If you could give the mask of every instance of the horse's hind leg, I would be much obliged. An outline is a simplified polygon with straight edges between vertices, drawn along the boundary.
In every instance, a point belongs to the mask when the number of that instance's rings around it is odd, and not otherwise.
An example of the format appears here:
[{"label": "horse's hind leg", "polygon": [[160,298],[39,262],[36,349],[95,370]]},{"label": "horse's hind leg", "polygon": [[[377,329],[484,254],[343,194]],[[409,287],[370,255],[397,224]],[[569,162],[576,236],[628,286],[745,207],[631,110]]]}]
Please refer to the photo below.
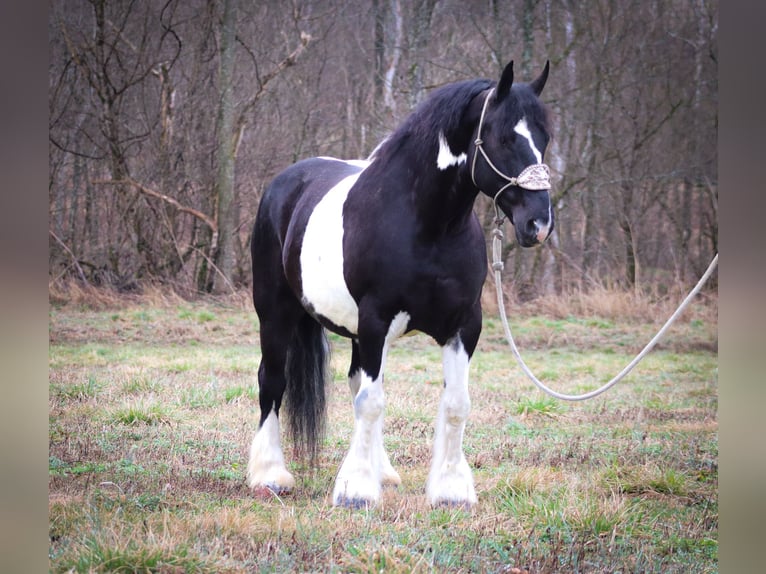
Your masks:
[{"label": "horse's hind leg", "polygon": [[286,385],[285,370],[286,356],[293,325],[290,321],[284,322],[267,319],[262,319],[260,328],[262,357],[258,372],[260,410],[261,414],[259,426],[251,444],[247,473],[248,484],[253,490],[266,489],[278,494],[289,492],[294,486],[295,482],[293,476],[286,468],[281,444],[280,433],[279,412]]},{"label": "horse's hind leg", "polygon": [[[381,413],[376,424],[373,434],[372,448],[379,451],[372,457],[380,461],[380,481],[383,486],[397,486],[401,484],[401,479],[399,474],[393,467],[383,445],[383,414]],[[359,391],[362,380],[362,372],[359,354],[359,347],[357,342],[353,339],[352,344],[352,357],[351,364],[348,375],[348,383],[352,395],[352,399],[355,399]]]},{"label": "horse's hind leg", "polygon": [[247,474],[247,482],[252,489],[268,489],[279,494],[292,490],[295,482],[285,465],[281,443],[279,413],[287,383],[286,370],[288,351],[297,325],[305,311],[292,293],[282,272],[281,250],[275,233],[267,222],[262,220],[260,211],[251,244],[253,268],[253,303],[259,319],[260,331],[261,360],[258,371],[260,414],[259,427],[251,443]]}]

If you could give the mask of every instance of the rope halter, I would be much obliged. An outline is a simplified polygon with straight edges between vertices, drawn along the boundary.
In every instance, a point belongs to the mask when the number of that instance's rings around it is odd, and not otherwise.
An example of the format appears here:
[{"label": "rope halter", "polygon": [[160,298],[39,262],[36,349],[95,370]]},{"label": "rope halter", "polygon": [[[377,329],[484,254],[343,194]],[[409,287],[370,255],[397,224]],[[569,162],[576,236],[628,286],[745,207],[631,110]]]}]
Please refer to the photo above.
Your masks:
[{"label": "rope halter", "polygon": [[493,202],[496,214],[496,222],[499,226],[504,219],[497,202],[501,194],[509,187],[516,186],[529,190],[547,190],[551,188],[550,169],[546,164],[540,163],[532,164],[523,169],[516,177],[508,176],[497,168],[490,159],[483,147],[481,136],[482,129],[489,101],[494,92],[494,87],[488,93],[484,101],[477,132],[477,136],[474,142],[475,148],[471,168],[471,177],[474,184],[479,187],[475,179],[475,170],[478,153],[480,152],[491,169],[499,176],[508,182],[497,191],[493,198]]}]

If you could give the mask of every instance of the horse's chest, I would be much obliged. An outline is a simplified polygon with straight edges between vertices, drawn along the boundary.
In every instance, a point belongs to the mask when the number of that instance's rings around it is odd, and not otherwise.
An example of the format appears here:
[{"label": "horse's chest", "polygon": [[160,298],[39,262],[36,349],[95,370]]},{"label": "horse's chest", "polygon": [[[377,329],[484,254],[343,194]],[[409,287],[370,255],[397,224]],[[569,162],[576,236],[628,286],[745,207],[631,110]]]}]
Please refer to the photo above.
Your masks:
[{"label": "horse's chest", "polygon": [[343,207],[350,189],[358,178],[358,173],[342,180],[329,191],[315,207],[307,223],[301,247],[300,261],[303,304],[313,312],[354,334],[358,332],[358,307],[350,293],[344,277],[343,232]]}]

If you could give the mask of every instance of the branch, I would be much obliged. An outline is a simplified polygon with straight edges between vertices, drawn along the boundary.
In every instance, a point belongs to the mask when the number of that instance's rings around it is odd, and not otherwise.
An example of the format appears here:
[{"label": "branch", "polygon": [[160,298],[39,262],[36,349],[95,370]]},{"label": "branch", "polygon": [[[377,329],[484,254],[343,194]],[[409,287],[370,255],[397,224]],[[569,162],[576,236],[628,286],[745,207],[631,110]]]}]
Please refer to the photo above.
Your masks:
[{"label": "branch", "polygon": [[162,200],[174,206],[180,211],[191,214],[209,226],[213,233],[212,245],[217,245],[218,225],[214,220],[200,211],[183,205],[175,199],[171,197],[151,189],[136,181],[130,178],[120,180],[97,180],[93,182],[94,184],[115,185],[122,185],[126,184],[134,187],[142,193]]},{"label": "branch", "polygon": [[716,219],[718,218],[718,199],[716,191],[713,185],[708,177],[704,176],[705,183],[704,187],[709,195],[710,200]]},{"label": "branch", "polygon": [[198,247],[192,246],[192,249],[200,254],[220,277],[221,277],[230,290],[232,294],[236,294],[236,290],[235,288],[227,277],[213,261],[211,257],[210,257],[200,249]]},{"label": "branch", "polygon": [[[93,181],[94,184],[115,185],[121,185],[126,184],[134,187],[142,193],[162,200],[174,206],[180,211],[190,214],[199,219],[209,226],[212,231],[211,250],[213,253],[217,249],[218,233],[218,226],[216,222],[208,216],[196,209],[184,206],[175,199],[166,195],[151,189],[136,181],[130,178],[119,180],[99,180]],[[191,247],[204,257],[211,266],[223,279],[233,294],[236,290],[227,277],[223,274],[210,257],[201,250],[196,247]]]},{"label": "branch", "polygon": [[566,197],[573,188],[581,183],[587,179],[587,177],[583,176],[568,183],[569,184],[565,187],[555,195],[552,195],[550,200],[553,205],[555,205],[565,197]]},{"label": "branch", "polygon": [[311,35],[302,31],[300,34],[300,44],[287,56],[265,75],[258,78],[259,85],[258,89],[255,93],[243,106],[236,123],[236,127],[232,132],[236,135],[241,133],[246,123],[246,117],[265,93],[267,84],[269,83],[287,68],[295,65],[299,58],[313,39]]},{"label": "branch", "polygon": [[49,230],[49,233],[70,256],[72,258],[74,265],[77,270],[80,277],[83,283],[87,284],[88,282],[82,269],[76,257],[69,247],[51,230]]}]

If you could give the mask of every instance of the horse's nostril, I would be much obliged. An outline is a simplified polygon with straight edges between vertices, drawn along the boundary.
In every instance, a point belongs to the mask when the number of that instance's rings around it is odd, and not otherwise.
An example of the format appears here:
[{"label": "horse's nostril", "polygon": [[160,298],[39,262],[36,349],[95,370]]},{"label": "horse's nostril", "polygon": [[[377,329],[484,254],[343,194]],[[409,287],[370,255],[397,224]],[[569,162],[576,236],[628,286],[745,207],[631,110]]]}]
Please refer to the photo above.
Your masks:
[{"label": "horse's nostril", "polygon": [[538,219],[529,220],[526,225],[526,232],[529,237],[534,237],[536,241],[532,242],[543,243],[547,238],[550,232],[550,227],[549,223]]}]

